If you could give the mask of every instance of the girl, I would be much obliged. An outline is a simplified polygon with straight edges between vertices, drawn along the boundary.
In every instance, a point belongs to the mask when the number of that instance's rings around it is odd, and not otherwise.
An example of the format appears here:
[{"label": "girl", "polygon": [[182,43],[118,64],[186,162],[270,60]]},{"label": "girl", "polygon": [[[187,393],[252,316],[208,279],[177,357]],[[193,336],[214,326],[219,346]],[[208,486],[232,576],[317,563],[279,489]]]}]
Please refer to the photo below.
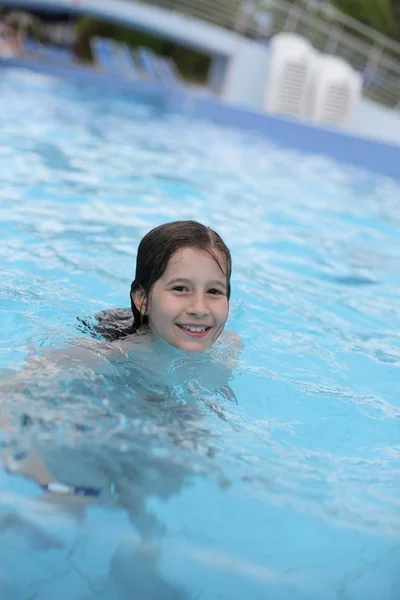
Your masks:
[{"label": "girl", "polygon": [[[184,394],[202,402],[208,410],[223,418],[223,413],[213,397],[214,391],[227,400],[237,400],[228,384],[240,342],[237,337],[229,336],[221,357],[216,356],[211,366],[209,361],[187,360],[188,355],[204,353],[220,336],[228,318],[230,293],[231,257],[229,250],[219,235],[211,229],[195,221],[178,221],[159,226],[149,232],[141,241],[138,248],[135,278],[130,291],[131,313],[126,309],[108,310],[99,314],[95,325],[82,322],[92,335],[101,335],[107,342],[83,343],[61,350],[48,351],[20,372],[0,382],[0,391],[20,392],[26,407],[26,391],[30,402],[34,392],[35,380],[51,385],[62,364],[69,367],[67,374],[71,380],[71,366],[91,384],[93,393],[95,383],[91,377],[79,370],[81,365],[96,373],[122,379],[134,381],[134,388],[147,400],[168,400],[167,420],[176,407],[172,404]],[[56,479],[48,470],[38,454],[28,456],[24,453],[14,457],[8,469],[37,479],[48,493],[69,493],[84,496],[96,496],[93,491],[102,489],[95,485],[82,485],[83,475],[78,486],[58,484],[65,479],[60,473]],[[193,405],[187,420],[192,423],[199,418],[199,412]],[[163,419],[161,405],[157,420]],[[73,390],[73,384],[69,380],[68,388]],[[188,378],[189,362],[192,375]],[[50,390],[51,398],[55,396],[54,390]],[[137,410],[137,403],[131,410]],[[129,405],[123,409],[129,412]]]}]

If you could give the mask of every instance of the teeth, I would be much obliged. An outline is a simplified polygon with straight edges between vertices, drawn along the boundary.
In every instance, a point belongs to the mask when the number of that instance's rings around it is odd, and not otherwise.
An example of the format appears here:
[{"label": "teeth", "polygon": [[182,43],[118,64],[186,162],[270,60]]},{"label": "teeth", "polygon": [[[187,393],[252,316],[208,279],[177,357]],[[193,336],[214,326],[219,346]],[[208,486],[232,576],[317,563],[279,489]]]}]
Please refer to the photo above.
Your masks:
[{"label": "teeth", "polygon": [[179,326],[182,327],[182,328],[191,332],[205,332],[207,328],[206,326],[197,326],[199,327],[181,325]]}]

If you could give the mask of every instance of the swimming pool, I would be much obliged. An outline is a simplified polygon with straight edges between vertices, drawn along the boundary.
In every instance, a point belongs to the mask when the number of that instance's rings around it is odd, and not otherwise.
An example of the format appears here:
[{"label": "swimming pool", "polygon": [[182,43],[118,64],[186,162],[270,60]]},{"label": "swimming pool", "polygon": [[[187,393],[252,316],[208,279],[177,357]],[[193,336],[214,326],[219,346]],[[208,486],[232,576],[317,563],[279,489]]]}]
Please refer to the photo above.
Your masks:
[{"label": "swimming pool", "polygon": [[[169,220],[191,218],[213,225],[231,247],[234,264],[230,328],[238,331],[245,345],[229,382],[238,399],[237,405],[211,393],[203,376],[196,394],[188,399],[182,391],[182,379],[197,380],[206,366],[201,356],[188,363],[174,363],[163,386],[146,382],[132,360],[95,377],[87,368],[63,376],[47,373],[21,396],[2,396],[15,418],[13,434],[1,434],[2,445],[14,454],[38,446],[59,476],[102,489],[99,500],[62,507],[45,499],[37,483],[0,470],[0,598],[5,599],[163,599],[388,600],[400,597],[400,421],[399,392],[400,342],[399,274],[400,185],[395,181],[318,156],[305,155],[251,134],[220,128],[165,109],[157,101],[141,102],[91,86],[78,86],[48,76],[9,70],[1,74],[0,320],[0,369],[16,372],[40,350],[85,339],[76,319],[110,306],[127,306],[138,240],[153,226]],[[147,403],[136,389],[146,385],[156,400]],[[225,357],[216,355],[223,369]]]}]

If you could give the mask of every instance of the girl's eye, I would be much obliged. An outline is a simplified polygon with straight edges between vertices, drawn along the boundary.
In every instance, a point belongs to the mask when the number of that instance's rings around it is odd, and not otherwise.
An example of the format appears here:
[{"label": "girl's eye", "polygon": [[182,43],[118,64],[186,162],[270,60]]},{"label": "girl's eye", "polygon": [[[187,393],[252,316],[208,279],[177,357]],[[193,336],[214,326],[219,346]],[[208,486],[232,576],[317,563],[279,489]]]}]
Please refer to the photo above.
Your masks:
[{"label": "girl's eye", "polygon": [[216,295],[223,295],[223,292],[217,289],[213,288],[208,291],[209,294]]},{"label": "girl's eye", "polygon": [[188,289],[184,286],[183,286],[179,285],[181,286],[176,286],[172,288],[172,291],[182,292],[186,292],[187,290]]}]

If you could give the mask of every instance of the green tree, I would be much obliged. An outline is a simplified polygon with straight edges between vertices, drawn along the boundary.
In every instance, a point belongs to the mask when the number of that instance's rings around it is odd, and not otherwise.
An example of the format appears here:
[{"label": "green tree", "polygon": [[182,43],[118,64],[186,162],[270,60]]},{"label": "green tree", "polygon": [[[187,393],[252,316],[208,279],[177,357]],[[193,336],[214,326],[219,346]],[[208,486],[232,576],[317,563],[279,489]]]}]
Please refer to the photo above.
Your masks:
[{"label": "green tree", "polygon": [[397,32],[397,26],[395,17],[394,4],[400,5],[400,0],[334,0],[334,3],[341,11],[375,29],[389,36],[395,37]]},{"label": "green tree", "polygon": [[400,41],[400,0],[391,0],[391,2],[395,19],[396,23],[397,31],[397,37]]}]

